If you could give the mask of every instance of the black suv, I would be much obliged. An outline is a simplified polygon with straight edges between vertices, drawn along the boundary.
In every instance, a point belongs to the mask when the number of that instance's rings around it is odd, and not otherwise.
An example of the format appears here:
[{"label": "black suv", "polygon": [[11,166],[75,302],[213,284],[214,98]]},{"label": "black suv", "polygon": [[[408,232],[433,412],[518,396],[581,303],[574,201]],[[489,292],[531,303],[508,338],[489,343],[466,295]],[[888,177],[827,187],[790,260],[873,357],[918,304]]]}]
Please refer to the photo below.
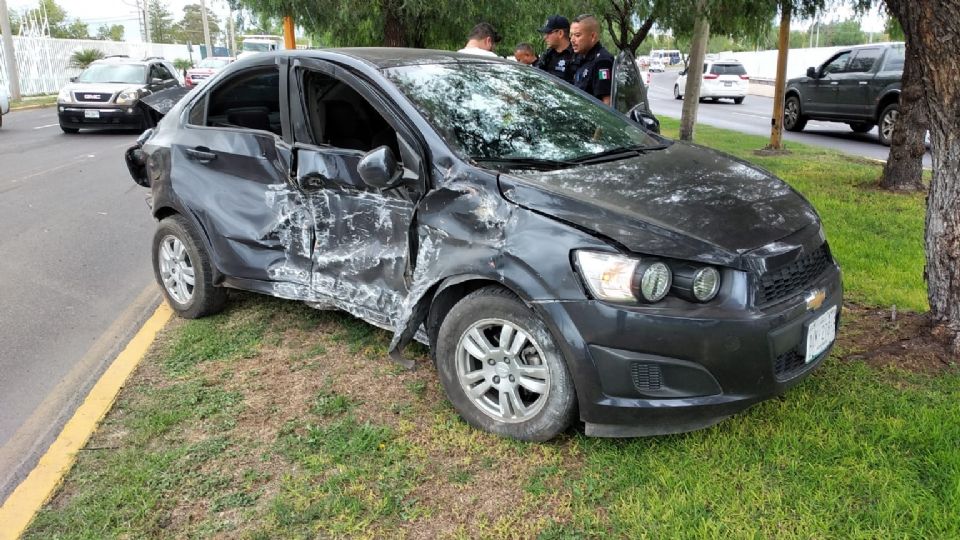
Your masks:
[{"label": "black suv", "polygon": [[819,67],[809,67],[806,76],[788,80],[785,97],[784,126],[788,131],[802,131],[809,119],[843,122],[848,123],[852,130],[858,133],[866,133],[879,124],[879,141],[888,147],[899,113],[899,100],[905,48],[903,43],[886,43],[860,46],[840,50]]},{"label": "black suv", "polygon": [[70,83],[61,90],[58,96],[58,115],[61,128],[65,133],[77,133],[80,128],[128,128],[141,130],[150,125],[145,120],[144,110],[138,105],[140,99],[153,93],[182,85],[172,64],[161,58],[152,57],[142,60],[133,60],[124,56],[114,56],[93,62],[77,77],[72,78]]}]

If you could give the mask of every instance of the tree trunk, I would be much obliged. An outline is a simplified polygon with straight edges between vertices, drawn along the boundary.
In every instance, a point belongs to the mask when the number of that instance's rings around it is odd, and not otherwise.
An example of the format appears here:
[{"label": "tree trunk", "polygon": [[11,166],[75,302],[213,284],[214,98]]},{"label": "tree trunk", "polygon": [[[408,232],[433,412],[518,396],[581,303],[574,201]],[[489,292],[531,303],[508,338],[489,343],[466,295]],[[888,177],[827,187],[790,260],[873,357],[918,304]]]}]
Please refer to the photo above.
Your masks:
[{"label": "tree trunk", "polygon": [[954,353],[960,354],[960,113],[960,33],[960,0],[886,0],[889,9],[899,21],[905,33],[907,50],[915,52],[923,85],[920,102],[929,124],[931,136],[933,173],[927,204],[925,242],[928,297],[933,321],[949,340]]},{"label": "tree trunk", "polygon": [[767,148],[771,150],[779,151],[783,150],[782,138],[787,64],[788,59],[791,10],[791,3],[787,1],[780,2],[781,18],[779,32],[777,68],[776,72],[770,142]]},{"label": "tree trunk", "polygon": [[391,0],[383,2],[382,7],[384,14],[384,29],[383,46],[388,47],[407,47],[406,36],[400,11],[402,5]]},{"label": "tree trunk", "polygon": [[699,97],[703,75],[702,71],[709,37],[709,21],[706,8],[706,0],[697,0],[697,14],[694,25],[689,64],[684,92],[680,126],[680,139],[686,141],[692,141],[698,112]]},{"label": "tree trunk", "polygon": [[903,191],[919,191],[925,189],[922,180],[922,160],[926,150],[924,142],[924,137],[927,127],[921,103],[923,87],[919,64],[920,60],[911,46],[906,52],[901,93],[899,100],[899,116],[891,141],[889,156],[884,168],[881,187],[888,190]]}]

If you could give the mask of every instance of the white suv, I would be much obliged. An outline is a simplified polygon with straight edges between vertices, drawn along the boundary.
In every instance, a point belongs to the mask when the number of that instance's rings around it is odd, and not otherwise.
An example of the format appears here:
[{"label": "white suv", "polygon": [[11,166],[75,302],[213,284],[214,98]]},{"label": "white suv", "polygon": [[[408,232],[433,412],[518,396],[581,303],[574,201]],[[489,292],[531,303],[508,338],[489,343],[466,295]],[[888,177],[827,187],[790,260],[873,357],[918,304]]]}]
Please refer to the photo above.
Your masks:
[{"label": "white suv", "polygon": [[[711,60],[704,63],[702,80],[700,92],[700,100],[709,99],[717,100],[721,98],[733,99],[736,104],[741,104],[746,96],[749,84],[749,77],[743,65],[735,60]],[[674,87],[674,98],[682,99],[687,80],[687,69],[680,73]]]},{"label": "white suv", "polygon": [[4,88],[0,86],[0,126],[2,126],[2,115],[9,113],[9,98]]}]

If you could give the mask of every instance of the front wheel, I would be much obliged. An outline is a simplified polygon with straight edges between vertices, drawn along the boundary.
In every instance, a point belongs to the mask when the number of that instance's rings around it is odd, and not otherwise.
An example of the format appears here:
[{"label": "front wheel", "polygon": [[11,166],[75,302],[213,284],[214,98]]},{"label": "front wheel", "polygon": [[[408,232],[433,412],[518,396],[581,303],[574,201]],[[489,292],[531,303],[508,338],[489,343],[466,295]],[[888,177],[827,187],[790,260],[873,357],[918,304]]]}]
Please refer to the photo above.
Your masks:
[{"label": "front wheel", "polygon": [[452,308],[441,324],[436,342],[436,356],[438,372],[446,394],[463,419],[473,426],[499,435],[527,441],[546,441],[565,431],[573,421],[576,409],[576,396],[571,376],[550,332],[540,318],[510,292],[498,287],[487,287],[469,294]]},{"label": "front wheel", "polygon": [[899,117],[899,105],[894,103],[887,106],[882,112],[880,116],[879,129],[879,141],[886,146],[890,146],[895,127]]},{"label": "front wheel", "polygon": [[797,96],[791,95],[785,100],[783,122],[784,128],[788,131],[798,132],[803,130],[808,120],[801,114],[800,101]]},{"label": "front wheel", "polygon": [[852,131],[859,133],[866,133],[872,130],[875,124],[871,122],[853,122],[848,124]]},{"label": "front wheel", "polygon": [[75,134],[79,132],[79,128],[72,128],[61,125],[61,130],[66,134]]},{"label": "front wheel", "polygon": [[153,263],[155,276],[169,305],[182,317],[192,319],[214,314],[222,310],[226,301],[226,290],[213,284],[212,264],[201,242],[193,232],[187,220],[180,216],[175,215],[162,220],[159,224],[153,239]]}]

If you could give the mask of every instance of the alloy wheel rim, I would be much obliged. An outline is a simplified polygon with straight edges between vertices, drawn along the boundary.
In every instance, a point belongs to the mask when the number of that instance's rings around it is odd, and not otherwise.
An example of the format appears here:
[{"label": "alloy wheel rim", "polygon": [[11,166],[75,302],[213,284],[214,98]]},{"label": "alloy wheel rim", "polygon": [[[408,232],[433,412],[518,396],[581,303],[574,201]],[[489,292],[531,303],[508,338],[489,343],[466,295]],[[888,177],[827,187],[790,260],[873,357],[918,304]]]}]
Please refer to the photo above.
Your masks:
[{"label": "alloy wheel rim", "polygon": [[792,100],[787,102],[785,110],[785,118],[787,125],[793,126],[796,122],[798,116],[798,112],[796,103]]},{"label": "alloy wheel rim", "polygon": [[546,403],[550,386],[550,374],[542,348],[531,335],[512,322],[503,319],[493,318],[476,321],[461,335],[456,348],[456,372],[459,384],[472,403],[488,416],[501,422],[516,423],[526,421],[538,414]]},{"label": "alloy wheel rim", "polygon": [[886,140],[891,140],[894,129],[900,112],[896,110],[890,110],[884,117],[882,125],[882,129],[883,135]]},{"label": "alloy wheel rim", "polygon": [[187,304],[192,297],[195,285],[195,271],[184,244],[176,236],[168,235],[161,240],[158,254],[160,275],[165,289],[171,298],[180,304]]}]

